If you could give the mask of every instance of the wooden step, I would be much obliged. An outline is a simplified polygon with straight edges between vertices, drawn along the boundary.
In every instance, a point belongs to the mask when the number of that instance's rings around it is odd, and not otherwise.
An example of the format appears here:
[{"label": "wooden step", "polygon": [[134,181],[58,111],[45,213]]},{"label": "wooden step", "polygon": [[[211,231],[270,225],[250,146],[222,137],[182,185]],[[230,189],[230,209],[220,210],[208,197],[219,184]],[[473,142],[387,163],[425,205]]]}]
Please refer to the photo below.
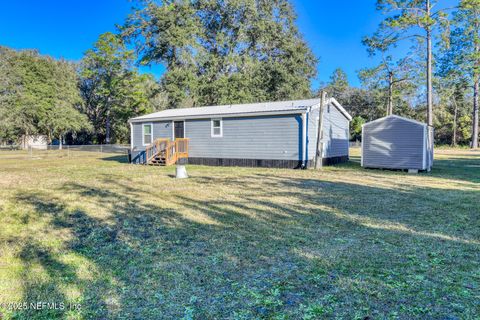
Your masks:
[{"label": "wooden step", "polygon": [[165,163],[163,162],[151,162],[147,165],[156,166],[165,166]]}]

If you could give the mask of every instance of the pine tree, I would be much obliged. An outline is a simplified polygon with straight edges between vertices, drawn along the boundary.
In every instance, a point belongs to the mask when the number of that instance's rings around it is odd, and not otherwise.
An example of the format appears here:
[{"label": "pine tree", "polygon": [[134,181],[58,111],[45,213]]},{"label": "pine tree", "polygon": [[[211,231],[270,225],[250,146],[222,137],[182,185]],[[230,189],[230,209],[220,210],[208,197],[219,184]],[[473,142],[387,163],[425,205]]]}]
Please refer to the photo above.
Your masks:
[{"label": "pine tree", "polygon": [[341,100],[341,96],[348,90],[350,86],[347,74],[340,68],[336,68],[338,69],[335,69],[330,77],[330,81],[327,88],[328,94]]},{"label": "pine tree", "polygon": [[462,75],[467,76],[469,84],[473,90],[471,144],[472,148],[479,148],[479,108],[480,86],[480,0],[461,0],[458,12],[456,12],[453,20],[455,28],[451,37],[451,46],[449,58],[450,68],[460,71]]},{"label": "pine tree", "polygon": [[433,127],[433,40],[437,30],[449,30],[445,27],[448,23],[448,19],[445,12],[448,9],[435,9],[439,1],[431,0],[377,0],[377,9],[388,15],[380,25],[378,31],[371,37],[364,38],[364,43],[367,44],[372,52],[378,51],[385,52],[390,48],[407,39],[413,40],[415,44],[420,48],[426,42],[426,48],[424,55],[426,69],[427,115],[427,124]]},{"label": "pine tree", "polygon": [[394,106],[400,104],[402,99],[406,94],[410,94],[416,87],[413,80],[419,76],[414,72],[418,69],[415,63],[410,56],[396,61],[393,60],[392,56],[384,56],[383,54],[381,63],[375,67],[360,70],[359,77],[361,79],[364,86],[372,90],[379,90],[384,91],[385,98],[385,112],[387,116],[396,113],[398,114],[400,110],[394,110]]}]

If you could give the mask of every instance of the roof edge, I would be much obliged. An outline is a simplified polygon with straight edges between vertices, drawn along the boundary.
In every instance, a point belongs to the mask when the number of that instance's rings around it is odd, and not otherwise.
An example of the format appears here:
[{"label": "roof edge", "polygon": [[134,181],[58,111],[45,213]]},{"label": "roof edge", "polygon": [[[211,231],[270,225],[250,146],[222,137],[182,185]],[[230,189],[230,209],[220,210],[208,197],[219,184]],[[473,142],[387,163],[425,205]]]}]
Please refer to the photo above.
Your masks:
[{"label": "roof edge", "polygon": [[220,114],[216,113],[199,115],[191,116],[180,116],[162,117],[140,118],[132,118],[127,121],[130,123],[139,123],[153,121],[166,121],[177,120],[200,119],[206,119],[214,117],[223,118],[242,117],[251,117],[269,115],[278,115],[299,114],[306,113],[309,107],[298,107],[300,108],[290,110],[276,111],[248,112],[244,112],[224,114]]},{"label": "roof edge", "polygon": [[392,115],[387,116],[380,118],[374,120],[366,123],[362,125],[362,127],[367,126],[374,123],[379,122],[386,119],[390,118],[394,118],[402,120],[419,125],[423,126],[427,126],[427,124],[416,120],[392,114]]},{"label": "roof edge", "polygon": [[[335,98],[331,97],[332,98],[328,98],[325,105],[332,104],[350,121],[352,120],[352,117],[344,108]],[[311,106],[315,109],[319,108],[320,104],[319,102],[317,105]]]},{"label": "roof edge", "polygon": [[346,118],[350,121],[352,120],[352,117],[340,103],[333,97],[331,97],[330,99],[329,97],[329,102],[332,102]]}]

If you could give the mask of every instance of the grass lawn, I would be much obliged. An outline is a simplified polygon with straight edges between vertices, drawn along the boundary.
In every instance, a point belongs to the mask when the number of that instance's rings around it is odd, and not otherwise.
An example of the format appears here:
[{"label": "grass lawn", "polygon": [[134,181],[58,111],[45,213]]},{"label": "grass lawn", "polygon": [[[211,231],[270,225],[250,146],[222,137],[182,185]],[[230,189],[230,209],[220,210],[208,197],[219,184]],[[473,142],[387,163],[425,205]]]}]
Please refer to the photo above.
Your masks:
[{"label": "grass lawn", "polygon": [[[119,156],[55,158],[26,160],[0,158],[0,314],[0,319],[326,319],[480,319],[480,153],[466,150],[442,150],[437,153],[435,168],[430,174],[409,175],[402,172],[361,169],[356,156],[351,163],[315,171],[188,166],[189,180],[173,180],[174,167],[163,168],[127,165]],[[65,310],[40,309],[8,304],[24,302],[65,303]],[[78,309],[70,308],[69,303],[81,305]]]}]

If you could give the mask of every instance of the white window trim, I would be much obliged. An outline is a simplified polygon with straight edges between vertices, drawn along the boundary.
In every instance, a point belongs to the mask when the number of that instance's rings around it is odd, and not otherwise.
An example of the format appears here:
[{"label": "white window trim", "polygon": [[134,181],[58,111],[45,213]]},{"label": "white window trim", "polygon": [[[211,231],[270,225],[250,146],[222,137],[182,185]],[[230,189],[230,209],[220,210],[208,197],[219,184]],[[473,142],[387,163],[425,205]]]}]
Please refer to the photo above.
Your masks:
[{"label": "white window trim", "polygon": [[[211,121],[211,137],[214,138],[222,138],[223,136],[223,119],[221,118],[212,118]],[[220,121],[220,133],[219,135],[215,135],[214,132],[214,121],[218,121],[216,120]]]},{"label": "white window trim", "polygon": [[173,120],[171,121],[172,131],[172,141],[175,140],[175,128],[174,126],[175,122],[183,122],[184,124],[184,138],[188,137],[187,136],[186,127],[186,121],[184,120]]},{"label": "white window trim", "polygon": [[[142,144],[143,146],[147,146],[154,142],[153,135],[153,123],[143,123],[142,126]],[[150,125],[151,127],[151,134],[150,132],[151,139],[151,143],[145,143],[145,126],[147,126]]]}]

